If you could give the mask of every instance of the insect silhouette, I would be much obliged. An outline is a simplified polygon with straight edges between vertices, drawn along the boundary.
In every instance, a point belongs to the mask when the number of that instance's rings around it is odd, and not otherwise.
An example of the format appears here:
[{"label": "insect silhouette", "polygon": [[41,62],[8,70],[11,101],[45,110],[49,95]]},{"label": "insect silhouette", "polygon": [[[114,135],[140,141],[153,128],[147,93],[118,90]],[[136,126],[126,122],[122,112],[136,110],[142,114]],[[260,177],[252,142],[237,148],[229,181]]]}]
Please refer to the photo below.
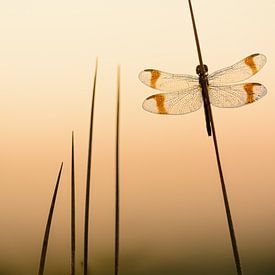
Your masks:
[{"label": "insect silhouette", "polygon": [[233,108],[243,106],[252,103],[266,95],[267,91],[265,86],[259,83],[254,82],[244,83],[238,83],[249,78],[258,72],[266,64],[266,57],[262,54],[257,53],[249,56],[231,66],[221,69],[208,75],[208,68],[204,64],[205,75],[201,74],[201,67],[197,65],[196,72],[199,76],[195,76],[184,74],[174,74],[152,69],[146,69],[139,74],[139,79],[146,85],[152,88],[165,92],[153,95],[144,100],[143,107],[146,111],[157,114],[178,115],[186,114],[197,110],[201,108],[203,101],[205,110],[206,123],[210,129],[210,123],[208,115],[207,104],[205,104],[202,89],[202,81],[206,81],[207,85],[207,91],[209,99],[209,103],[217,107],[228,108]]}]

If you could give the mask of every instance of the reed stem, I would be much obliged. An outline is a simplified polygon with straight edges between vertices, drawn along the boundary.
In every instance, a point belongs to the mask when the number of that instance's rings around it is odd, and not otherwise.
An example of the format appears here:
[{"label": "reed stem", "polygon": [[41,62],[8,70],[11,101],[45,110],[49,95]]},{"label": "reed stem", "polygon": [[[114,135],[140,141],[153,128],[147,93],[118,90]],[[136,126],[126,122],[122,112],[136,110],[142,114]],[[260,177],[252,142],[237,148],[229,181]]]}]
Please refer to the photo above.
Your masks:
[{"label": "reed stem", "polygon": [[89,231],[89,217],[90,195],[90,188],[91,168],[92,152],[93,130],[94,106],[95,98],[96,82],[97,78],[98,60],[96,60],[96,64],[95,68],[94,79],[92,97],[91,109],[90,122],[89,139],[88,154],[87,169],[86,188],[85,207],[84,228],[84,267],[83,274],[86,275],[88,274],[88,253]]},{"label": "reed stem", "polygon": [[52,219],[54,211],[56,199],[58,191],[59,184],[61,176],[63,166],[63,162],[62,161],[60,168],[56,183],[54,191],[50,208],[48,216],[48,218],[45,230],[42,248],[41,253],[39,269],[38,275],[43,275],[44,273],[45,264],[47,252],[49,238],[51,226]]},{"label": "reed stem", "polygon": [[71,166],[71,275],[75,275],[75,238],[76,234],[75,223],[75,172],[74,153],[74,132],[72,132],[72,139]]},{"label": "reed stem", "polygon": [[119,143],[120,133],[119,129],[120,125],[120,66],[118,66],[117,73],[117,107],[116,128],[116,185],[115,206],[115,275],[119,275],[119,262],[120,250],[119,252],[120,244],[120,196],[119,175]]},{"label": "reed stem", "polygon": [[190,9],[195,38],[197,49],[199,59],[200,63],[201,71],[204,77],[202,83],[201,82],[203,92],[203,96],[207,96],[206,97],[205,101],[207,105],[207,112],[209,116],[213,139],[214,144],[217,163],[219,172],[220,180],[223,196],[224,204],[226,212],[231,241],[237,273],[238,275],[242,275],[242,272],[240,260],[237,244],[232,217],[228,198],[222,168],[219,152],[213,116],[208,94],[208,89],[207,84],[205,80],[205,70],[203,64],[198,35],[196,27],[194,15],[192,7],[191,0],[188,0]]},{"label": "reed stem", "polygon": [[219,172],[220,180],[223,196],[224,202],[227,218],[228,224],[231,240],[232,247],[234,256],[235,264],[237,272],[238,275],[242,275],[242,271],[239,253],[238,250],[237,242],[235,234],[234,226],[230,208],[227,192],[223,174],[221,162],[220,158],[218,145],[216,135],[214,122],[211,108],[210,106],[209,111],[212,129],[212,133],[215,150],[216,158]]}]

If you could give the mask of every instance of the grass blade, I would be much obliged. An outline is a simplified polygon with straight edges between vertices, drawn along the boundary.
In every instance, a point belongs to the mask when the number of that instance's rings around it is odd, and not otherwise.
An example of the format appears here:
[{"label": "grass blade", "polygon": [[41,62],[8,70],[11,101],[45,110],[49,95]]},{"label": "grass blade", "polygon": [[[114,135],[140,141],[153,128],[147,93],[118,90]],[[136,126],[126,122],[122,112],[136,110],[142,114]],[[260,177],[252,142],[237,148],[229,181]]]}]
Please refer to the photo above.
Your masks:
[{"label": "grass blade", "polygon": [[40,260],[39,271],[38,275],[43,275],[44,273],[45,262],[46,258],[48,243],[50,232],[52,219],[55,205],[58,189],[62,171],[63,166],[63,162],[62,161],[61,165],[57,179],[57,180],[50,208],[47,222],[45,230],[44,238],[42,248]]},{"label": "grass blade", "polygon": [[72,132],[72,142],[71,169],[71,275],[75,275],[75,238],[76,234],[75,225],[75,173],[74,154],[74,132]]},{"label": "grass blade", "polygon": [[[224,203],[230,235],[233,252],[236,269],[238,275],[243,275],[242,271],[240,258],[234,228],[234,226],[231,213],[230,206],[227,193],[223,173],[220,157],[217,139],[216,136],[214,121],[212,113],[211,105],[209,101],[208,94],[207,85],[205,81],[201,83],[203,92],[205,89],[207,98],[206,99],[212,132],[213,140],[214,144],[217,163],[219,172],[220,180],[222,191]],[[191,0],[188,0],[189,4],[194,32],[197,48],[200,64],[201,70],[205,76],[205,73],[202,58],[199,41],[195,21],[195,19],[192,7]],[[210,135],[210,132],[208,130],[208,135]]]},{"label": "grass blade", "polygon": [[219,152],[218,144],[216,136],[215,128],[214,123],[212,112],[210,106],[210,117],[212,128],[212,133],[215,150],[216,158],[219,172],[220,180],[222,191],[225,209],[227,218],[229,233],[230,233],[231,243],[233,251],[234,259],[237,272],[238,275],[242,275],[243,274],[241,264],[239,252],[234,227],[231,211],[225,183],[223,173],[220,157]]},{"label": "grass blade", "polygon": [[84,228],[84,275],[88,275],[88,251],[89,231],[89,216],[90,194],[90,189],[91,167],[92,151],[93,131],[93,126],[94,110],[95,94],[96,86],[97,74],[98,64],[98,60],[96,60],[96,64],[94,78],[91,109],[90,124],[89,139],[88,154],[87,169],[86,188],[85,207]]},{"label": "grass blade", "polygon": [[115,275],[119,275],[119,262],[120,250],[119,252],[120,244],[120,204],[119,173],[119,141],[120,133],[119,129],[120,125],[120,68],[118,65],[117,78],[117,107],[116,128],[116,184],[115,205]]}]

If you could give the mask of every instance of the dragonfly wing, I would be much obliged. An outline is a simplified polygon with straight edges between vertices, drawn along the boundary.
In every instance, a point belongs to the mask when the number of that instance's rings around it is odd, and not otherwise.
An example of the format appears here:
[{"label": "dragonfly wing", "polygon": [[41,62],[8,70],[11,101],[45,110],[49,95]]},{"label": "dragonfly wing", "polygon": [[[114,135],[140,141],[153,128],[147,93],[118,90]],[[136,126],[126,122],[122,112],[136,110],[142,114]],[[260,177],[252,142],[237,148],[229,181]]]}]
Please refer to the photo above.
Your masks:
[{"label": "dragonfly wing", "polygon": [[247,104],[252,103],[266,95],[267,92],[266,87],[261,84],[257,83],[244,83],[240,84],[221,86],[209,86],[209,93],[210,103],[217,107],[230,108],[239,107]]},{"label": "dragonfly wing", "polygon": [[198,85],[198,77],[190,75],[180,74],[173,74],[164,72],[157,70],[151,69],[147,69],[139,73],[139,78],[141,82],[150,87],[159,90],[166,92],[171,92],[182,91],[195,85]]},{"label": "dragonfly wing", "polygon": [[222,69],[215,72],[209,75],[208,80],[209,78],[209,83],[213,85],[222,85],[226,84],[239,82],[245,80],[249,78],[255,74],[264,66],[266,62],[266,58],[264,55],[260,54],[256,53],[258,54],[253,54],[247,57],[233,65]]},{"label": "dragonfly wing", "polygon": [[164,93],[153,95],[149,97],[144,101],[143,106],[144,109],[149,112],[159,114],[178,115],[193,112],[197,110],[201,107],[202,103],[202,98],[201,89],[199,85],[193,87],[183,91],[174,92],[168,93]]}]

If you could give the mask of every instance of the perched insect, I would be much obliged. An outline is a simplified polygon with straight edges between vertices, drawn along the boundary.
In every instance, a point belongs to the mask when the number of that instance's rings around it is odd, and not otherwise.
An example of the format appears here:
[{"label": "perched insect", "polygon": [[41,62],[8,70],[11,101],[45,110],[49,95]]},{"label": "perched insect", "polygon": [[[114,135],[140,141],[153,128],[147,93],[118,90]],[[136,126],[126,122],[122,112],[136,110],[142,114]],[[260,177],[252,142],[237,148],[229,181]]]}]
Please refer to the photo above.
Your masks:
[{"label": "perched insect", "polygon": [[[266,57],[261,54],[254,54],[247,57],[233,65],[217,71],[209,75],[207,74],[208,68],[204,65],[205,74],[203,74],[199,65],[196,70],[198,76],[182,74],[172,74],[153,69],[146,69],[139,74],[139,79],[146,85],[153,88],[167,93],[156,94],[149,97],[143,102],[143,108],[147,111],[153,113],[160,114],[177,115],[189,113],[199,109],[204,101],[202,86],[202,82],[205,81],[207,85],[207,93],[211,104],[217,107],[229,108],[238,107],[254,102],[264,96],[267,92],[266,88],[261,84],[252,82],[250,83],[237,83],[249,78],[258,72],[266,64]],[[204,104],[206,120],[207,125],[210,125],[206,103]]]}]

